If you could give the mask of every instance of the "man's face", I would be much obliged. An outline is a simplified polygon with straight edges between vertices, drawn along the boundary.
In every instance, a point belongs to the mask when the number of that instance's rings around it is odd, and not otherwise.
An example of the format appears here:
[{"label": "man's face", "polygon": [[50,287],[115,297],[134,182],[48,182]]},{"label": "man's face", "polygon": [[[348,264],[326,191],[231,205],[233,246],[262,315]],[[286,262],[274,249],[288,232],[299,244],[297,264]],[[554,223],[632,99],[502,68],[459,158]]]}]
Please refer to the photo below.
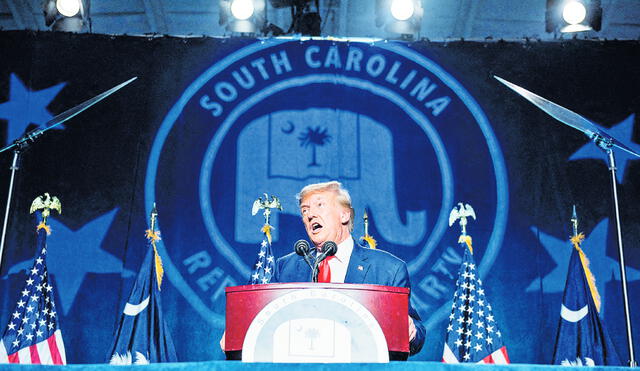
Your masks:
[{"label": "man's face", "polygon": [[332,241],[338,244],[345,240],[350,235],[349,230],[348,223],[350,216],[349,210],[338,203],[336,199],[336,194],[331,191],[326,191],[322,192],[316,192],[306,195],[301,201],[300,207],[303,221],[307,233],[310,239],[317,248],[321,247],[324,242],[328,241]]}]

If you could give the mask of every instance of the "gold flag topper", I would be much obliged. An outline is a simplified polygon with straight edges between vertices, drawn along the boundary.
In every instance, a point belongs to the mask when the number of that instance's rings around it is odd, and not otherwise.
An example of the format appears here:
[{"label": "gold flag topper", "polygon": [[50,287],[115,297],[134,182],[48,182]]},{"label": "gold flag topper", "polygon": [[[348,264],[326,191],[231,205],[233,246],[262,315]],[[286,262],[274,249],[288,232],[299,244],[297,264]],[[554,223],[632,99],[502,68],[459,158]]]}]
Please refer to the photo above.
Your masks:
[{"label": "gold flag topper", "polygon": [[30,209],[30,214],[32,214],[38,210],[42,210],[41,214],[43,219],[38,228],[46,227],[47,218],[48,218],[52,210],[56,210],[61,215],[61,203],[59,199],[55,196],[50,196],[49,192],[43,195],[39,196],[33,200]]},{"label": "gold flag topper", "polygon": [[471,241],[471,237],[467,235],[466,228],[468,221],[468,217],[472,217],[475,221],[476,219],[475,211],[470,205],[459,202],[457,207],[454,207],[451,212],[449,218],[449,224],[450,228],[458,219],[461,227],[461,234],[459,238],[459,243],[465,242],[472,253],[473,253]]},{"label": "gold flag topper", "polygon": [[575,206],[574,204],[573,207],[571,221],[573,229],[573,234],[569,241],[578,252],[585,274],[590,291],[598,312],[600,312],[601,304],[601,298],[596,286],[595,277],[590,269],[590,264],[589,260],[586,256],[581,247],[581,243],[585,240],[585,236],[582,232],[578,233],[578,219]]},{"label": "gold flag topper", "polygon": [[369,234],[368,229],[369,225],[369,221],[367,211],[365,208],[363,215],[364,227],[364,235],[362,238],[368,245],[370,249],[376,249],[377,243],[377,241],[370,235]]},{"label": "gold flag topper", "polygon": [[252,208],[252,215],[255,216],[259,210],[263,209],[263,215],[265,219],[265,223],[261,230],[267,237],[269,244],[271,244],[271,231],[273,228],[270,224],[270,219],[271,209],[277,209],[282,211],[283,209],[278,198],[274,195],[272,195],[270,200],[268,194],[264,192],[264,199],[260,197],[254,201]]},{"label": "gold flag topper", "polygon": [[157,241],[161,240],[160,232],[155,229],[156,227],[158,214],[157,212],[156,205],[154,202],[150,217],[150,228],[145,231],[145,236],[152,246],[154,253],[154,260],[156,276],[158,290],[161,290],[161,286],[164,274],[164,270],[162,260],[158,252],[156,245]]}]

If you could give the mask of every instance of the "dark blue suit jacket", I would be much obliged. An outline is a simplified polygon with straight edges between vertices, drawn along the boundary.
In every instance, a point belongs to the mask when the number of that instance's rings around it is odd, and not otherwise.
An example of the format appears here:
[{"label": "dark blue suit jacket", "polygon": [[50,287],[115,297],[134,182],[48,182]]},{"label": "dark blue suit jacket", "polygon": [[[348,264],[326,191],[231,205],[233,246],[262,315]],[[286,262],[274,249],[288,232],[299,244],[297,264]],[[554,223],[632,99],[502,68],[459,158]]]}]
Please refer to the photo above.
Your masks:
[{"label": "dark blue suit jacket", "polygon": [[[407,267],[404,261],[385,251],[363,248],[354,241],[354,245],[344,283],[363,284],[375,284],[379,285],[410,288],[410,281]],[[311,282],[311,270],[302,257],[293,252],[278,259],[271,282]],[[413,319],[417,332],[416,336],[410,344],[410,354],[414,355],[420,351],[424,343],[425,337],[425,329],[417,312],[409,302],[409,314]],[[363,269],[358,269],[359,265]]]}]

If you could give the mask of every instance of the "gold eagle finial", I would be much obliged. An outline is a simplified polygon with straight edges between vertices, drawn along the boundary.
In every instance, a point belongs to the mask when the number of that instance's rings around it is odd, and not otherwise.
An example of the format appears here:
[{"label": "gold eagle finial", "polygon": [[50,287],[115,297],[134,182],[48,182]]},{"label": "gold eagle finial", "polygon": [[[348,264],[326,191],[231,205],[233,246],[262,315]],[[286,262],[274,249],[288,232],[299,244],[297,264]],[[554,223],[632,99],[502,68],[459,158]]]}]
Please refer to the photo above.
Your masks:
[{"label": "gold eagle finial", "polygon": [[471,236],[467,235],[466,227],[468,223],[468,218],[470,217],[476,220],[476,215],[474,210],[470,205],[459,202],[457,207],[454,207],[450,213],[449,220],[449,224],[450,228],[458,219],[461,229],[461,234],[458,241],[460,243],[465,243],[469,249],[469,250],[473,255]]},{"label": "gold eagle finial", "polygon": [[264,209],[263,214],[265,219],[265,223],[261,230],[266,236],[270,245],[271,241],[271,231],[273,228],[270,224],[270,219],[271,209],[277,209],[282,211],[283,209],[279,200],[275,195],[271,195],[271,200],[269,200],[269,195],[266,193],[264,193],[264,200],[260,197],[254,201],[252,208],[252,215],[255,216],[259,210]]},{"label": "gold eagle finial", "polygon": [[456,220],[460,219],[460,224],[462,231],[462,235],[466,235],[466,226],[468,222],[467,219],[469,216],[475,220],[476,216],[473,208],[468,204],[463,204],[462,202],[458,202],[458,207],[454,207],[451,212],[449,218],[449,226],[452,226],[456,221]]},{"label": "gold eagle finial", "polygon": [[42,210],[43,224],[46,224],[47,219],[51,212],[51,210],[56,210],[61,215],[61,203],[59,199],[55,196],[50,196],[49,192],[37,197],[32,203],[30,209],[31,214],[38,210]]}]

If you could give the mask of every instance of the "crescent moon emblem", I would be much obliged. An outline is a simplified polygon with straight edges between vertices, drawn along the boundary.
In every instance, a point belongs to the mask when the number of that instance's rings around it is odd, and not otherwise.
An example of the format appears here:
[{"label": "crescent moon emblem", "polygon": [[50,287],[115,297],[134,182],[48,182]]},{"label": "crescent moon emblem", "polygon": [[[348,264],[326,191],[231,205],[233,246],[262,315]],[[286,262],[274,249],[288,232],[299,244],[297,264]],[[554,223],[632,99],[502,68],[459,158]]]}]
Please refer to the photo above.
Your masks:
[{"label": "crescent moon emblem", "polygon": [[139,304],[132,304],[127,302],[124,309],[124,314],[131,316],[135,316],[142,312],[142,311],[148,307],[149,301],[149,296],[148,296]]},{"label": "crescent moon emblem", "polygon": [[286,129],[284,127],[282,128],[281,129],[282,132],[286,134],[290,134],[294,131],[295,127],[293,123],[291,121],[287,121],[289,125]]},{"label": "crescent moon emblem", "polygon": [[577,322],[584,318],[588,313],[588,309],[587,305],[576,311],[572,310],[569,309],[562,304],[561,307],[561,317],[565,320],[571,322]]}]

